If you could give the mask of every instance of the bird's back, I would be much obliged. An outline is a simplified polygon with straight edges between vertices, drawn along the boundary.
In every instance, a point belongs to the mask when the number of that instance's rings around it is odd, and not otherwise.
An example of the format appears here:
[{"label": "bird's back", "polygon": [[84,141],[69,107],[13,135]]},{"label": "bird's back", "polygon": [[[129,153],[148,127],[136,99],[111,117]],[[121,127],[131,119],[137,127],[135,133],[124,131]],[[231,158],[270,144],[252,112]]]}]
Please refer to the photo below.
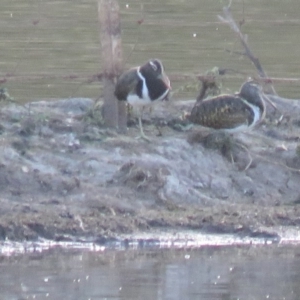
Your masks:
[{"label": "bird's back", "polygon": [[240,127],[247,127],[253,122],[254,118],[254,113],[252,107],[248,105],[243,99],[238,96],[234,95],[223,95],[213,98],[197,103],[193,108],[190,116],[190,120],[194,123],[207,127],[218,129],[236,129]]},{"label": "bird's back", "polygon": [[136,92],[136,88],[139,81],[140,80],[137,74],[136,68],[133,68],[122,74],[118,79],[115,88],[115,95],[117,99],[122,101],[122,100],[126,101],[128,96],[132,93]]}]

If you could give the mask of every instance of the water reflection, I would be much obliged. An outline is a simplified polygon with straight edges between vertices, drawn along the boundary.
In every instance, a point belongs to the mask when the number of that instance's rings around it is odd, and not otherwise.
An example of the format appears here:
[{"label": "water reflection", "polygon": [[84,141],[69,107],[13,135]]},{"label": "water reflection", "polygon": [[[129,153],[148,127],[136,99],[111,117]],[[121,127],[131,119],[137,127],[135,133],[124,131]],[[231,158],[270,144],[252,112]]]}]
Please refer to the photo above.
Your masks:
[{"label": "water reflection", "polygon": [[300,299],[299,281],[300,269],[299,248],[295,247],[259,246],[253,247],[210,247],[197,250],[185,250],[126,251],[116,252],[112,251],[95,253],[83,252],[65,252],[53,250],[45,254],[36,254],[5,258],[1,262],[0,288],[1,292],[1,299],[139,299],[148,300],[152,299],[214,299]]}]

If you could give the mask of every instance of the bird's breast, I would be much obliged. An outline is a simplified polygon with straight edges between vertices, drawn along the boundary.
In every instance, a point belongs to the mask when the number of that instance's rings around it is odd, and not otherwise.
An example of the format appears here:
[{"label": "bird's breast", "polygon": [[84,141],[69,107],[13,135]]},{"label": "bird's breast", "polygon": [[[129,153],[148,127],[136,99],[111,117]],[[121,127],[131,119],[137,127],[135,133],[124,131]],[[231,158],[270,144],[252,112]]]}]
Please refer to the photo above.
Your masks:
[{"label": "bird's breast", "polygon": [[252,113],[251,114],[250,119],[248,123],[249,123],[249,128],[251,128],[259,122],[261,118],[263,113],[260,108],[256,105],[254,105],[251,103],[243,99],[241,100],[249,107],[250,107]]},{"label": "bird's breast", "polygon": [[134,106],[138,105],[142,106],[151,104],[152,102],[150,98],[149,97],[141,98],[136,94],[129,94],[127,97],[127,102],[132,105]]}]

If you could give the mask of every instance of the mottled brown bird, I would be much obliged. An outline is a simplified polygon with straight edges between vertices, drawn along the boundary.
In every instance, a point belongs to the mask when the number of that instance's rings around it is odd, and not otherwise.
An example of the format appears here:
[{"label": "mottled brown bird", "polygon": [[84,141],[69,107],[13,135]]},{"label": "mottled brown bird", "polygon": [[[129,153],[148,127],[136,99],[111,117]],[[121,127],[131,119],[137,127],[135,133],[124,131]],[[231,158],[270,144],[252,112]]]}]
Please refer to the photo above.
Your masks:
[{"label": "mottled brown bird", "polygon": [[253,128],[253,127],[264,119],[266,109],[265,100],[270,101],[263,92],[261,86],[251,80],[243,84],[239,92],[240,93],[229,95],[221,95],[201,101],[198,101],[193,108],[189,117],[191,122],[207,127],[215,129],[220,129],[233,132],[236,131],[242,131]]},{"label": "mottled brown bird", "polygon": [[140,133],[142,138],[149,140],[147,136],[144,133],[141,120],[142,116],[143,108],[157,100],[163,100],[167,98],[171,88],[169,79],[165,73],[164,68],[161,61],[157,59],[151,59],[143,65],[131,69],[125,72],[118,78],[115,89],[115,95],[119,101],[126,101],[133,106],[140,108],[139,121]]}]

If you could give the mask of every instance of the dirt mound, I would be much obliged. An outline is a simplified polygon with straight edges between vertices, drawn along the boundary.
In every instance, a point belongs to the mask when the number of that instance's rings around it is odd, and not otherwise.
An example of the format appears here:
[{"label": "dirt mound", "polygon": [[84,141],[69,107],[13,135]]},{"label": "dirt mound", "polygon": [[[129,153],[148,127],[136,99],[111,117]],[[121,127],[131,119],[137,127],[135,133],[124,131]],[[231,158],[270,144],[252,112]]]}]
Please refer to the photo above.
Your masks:
[{"label": "dirt mound", "polygon": [[[89,117],[94,101],[80,98],[63,100],[31,103],[21,106],[13,104],[3,107],[0,112],[0,204],[0,239],[35,239],[42,237],[59,240],[77,237],[115,237],[123,233],[131,233],[160,228],[205,230],[215,232],[234,232],[249,234],[260,231],[276,233],[276,226],[290,226],[299,225],[300,180],[299,127],[299,105],[295,103],[284,121],[278,122],[278,116],[269,116],[261,127],[249,133],[241,133],[231,136],[192,127],[181,118],[182,112],[190,107],[191,102],[157,105],[145,124],[146,133],[152,138],[151,144],[135,138],[139,130],[133,125],[126,136],[119,135],[114,131],[103,128]],[[154,127],[155,123],[161,127],[159,131]]]}]

